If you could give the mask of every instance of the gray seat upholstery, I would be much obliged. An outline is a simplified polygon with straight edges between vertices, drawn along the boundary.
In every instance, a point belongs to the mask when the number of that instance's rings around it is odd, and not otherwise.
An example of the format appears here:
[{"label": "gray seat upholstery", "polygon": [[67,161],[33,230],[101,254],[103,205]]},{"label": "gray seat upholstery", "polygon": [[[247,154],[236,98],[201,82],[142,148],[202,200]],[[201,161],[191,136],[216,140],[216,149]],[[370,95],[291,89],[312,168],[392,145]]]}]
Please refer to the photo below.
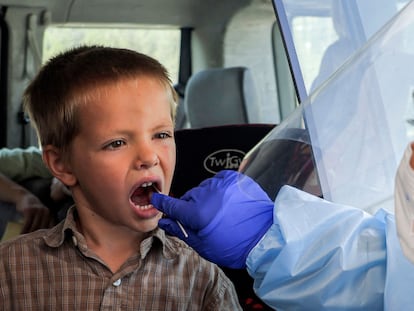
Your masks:
[{"label": "gray seat upholstery", "polygon": [[201,71],[193,75],[189,80],[186,88],[184,100],[184,106],[189,123],[191,128],[196,128],[236,124],[257,123],[259,119],[259,110],[257,93],[251,72],[248,68],[242,67],[232,67],[230,68],[214,68]]}]

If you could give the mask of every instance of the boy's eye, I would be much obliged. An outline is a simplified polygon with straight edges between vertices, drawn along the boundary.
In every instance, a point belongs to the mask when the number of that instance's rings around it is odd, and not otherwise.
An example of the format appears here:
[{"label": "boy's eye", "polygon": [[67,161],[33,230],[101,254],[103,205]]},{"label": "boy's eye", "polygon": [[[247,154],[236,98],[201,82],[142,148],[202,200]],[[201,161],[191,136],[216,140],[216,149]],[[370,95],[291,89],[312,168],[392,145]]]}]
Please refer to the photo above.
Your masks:
[{"label": "boy's eye", "polygon": [[125,145],[125,142],[122,140],[116,140],[114,141],[113,141],[106,146],[107,149],[116,149],[121,147]]},{"label": "boy's eye", "polygon": [[156,134],[156,138],[162,139],[171,138],[172,136],[173,135],[167,132],[164,132]]}]

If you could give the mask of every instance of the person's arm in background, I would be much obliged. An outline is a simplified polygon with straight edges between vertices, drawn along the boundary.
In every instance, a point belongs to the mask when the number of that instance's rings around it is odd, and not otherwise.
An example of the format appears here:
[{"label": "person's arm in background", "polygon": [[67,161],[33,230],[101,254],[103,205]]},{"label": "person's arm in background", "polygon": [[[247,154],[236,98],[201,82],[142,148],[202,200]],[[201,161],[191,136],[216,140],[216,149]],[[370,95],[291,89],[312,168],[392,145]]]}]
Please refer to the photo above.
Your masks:
[{"label": "person's arm in background", "polygon": [[29,147],[27,148],[0,148],[0,201],[8,202],[16,205],[16,210],[24,216],[24,221],[22,233],[26,233],[41,228],[49,227],[52,223],[52,215],[45,205],[40,201],[38,197],[19,184],[31,178],[39,178],[48,179],[53,177],[44,164],[42,158],[42,153],[40,149],[35,147]]},{"label": "person's arm in background", "polygon": [[[224,171],[203,182],[199,186],[188,191],[180,200],[159,194],[153,194],[151,201],[154,206],[164,212],[169,218],[160,219],[159,225],[168,233],[177,236],[186,242],[204,257],[220,265],[235,268],[247,267],[249,273],[255,280],[254,287],[258,296],[270,306],[278,310],[292,309],[305,310],[383,310],[387,253],[385,216],[379,214],[375,217],[355,208],[337,205],[288,186],[281,188],[274,204],[253,180],[234,171]],[[189,238],[186,238],[177,224],[177,220],[184,226]]]},{"label": "person's arm in background", "polygon": [[17,210],[24,218],[23,228],[21,233],[26,233],[42,228],[46,228],[53,225],[53,217],[49,210],[36,196],[22,186],[0,173],[0,201],[14,204]]},{"label": "person's arm in background", "polygon": [[40,149],[35,147],[30,147],[26,148],[0,148],[0,172],[11,180],[19,183],[25,180],[33,178],[40,178],[51,179],[52,175],[42,160],[42,153]]}]

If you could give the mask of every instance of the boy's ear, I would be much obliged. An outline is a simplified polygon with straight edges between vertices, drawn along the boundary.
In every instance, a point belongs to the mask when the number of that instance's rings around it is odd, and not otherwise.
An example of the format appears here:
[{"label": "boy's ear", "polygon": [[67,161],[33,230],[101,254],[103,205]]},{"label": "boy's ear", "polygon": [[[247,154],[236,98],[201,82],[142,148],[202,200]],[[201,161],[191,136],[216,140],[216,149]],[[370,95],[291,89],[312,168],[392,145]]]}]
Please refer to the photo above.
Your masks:
[{"label": "boy's ear", "polygon": [[49,169],[55,177],[59,179],[62,183],[69,187],[75,185],[77,181],[75,175],[73,174],[69,164],[65,160],[61,152],[61,150],[51,145],[46,146],[42,147],[43,154],[43,160]]}]

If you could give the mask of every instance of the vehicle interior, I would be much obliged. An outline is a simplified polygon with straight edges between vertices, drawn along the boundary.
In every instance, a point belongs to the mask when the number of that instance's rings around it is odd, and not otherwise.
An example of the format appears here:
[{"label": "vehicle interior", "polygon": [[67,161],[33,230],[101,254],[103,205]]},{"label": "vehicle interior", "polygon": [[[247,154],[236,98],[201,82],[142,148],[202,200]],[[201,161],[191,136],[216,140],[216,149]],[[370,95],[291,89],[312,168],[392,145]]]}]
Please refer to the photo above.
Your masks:
[{"label": "vehicle interior", "polygon": [[[273,63],[274,59],[271,46],[272,32],[276,21],[271,1],[215,1],[211,2],[191,1],[75,1],[1,1],[1,42],[2,128],[0,142],[1,146],[16,147],[36,144],[36,138],[32,135],[27,119],[21,112],[20,97],[25,87],[41,65],[45,61],[58,51],[81,44],[107,44],[136,49],[152,55],[161,61],[168,69],[180,95],[184,97],[185,87],[190,77],[201,71],[213,68],[246,67],[249,81],[245,83],[249,97],[256,88],[256,99],[247,97],[245,107],[234,107],[233,111],[246,111],[245,120],[213,120],[219,114],[209,113],[209,119],[199,125],[216,125],[223,122],[264,123],[278,124],[281,119],[278,102],[280,97],[291,97],[290,110],[295,106],[293,87],[281,87],[279,92],[286,93],[278,95]],[[285,59],[284,67],[278,68],[282,85],[289,85],[290,73]],[[180,110],[176,128],[194,127],[184,112]],[[279,51],[283,52],[282,44]]]},{"label": "vehicle interior", "polygon": [[[168,70],[179,97],[176,125],[177,165],[171,195],[179,196],[187,190],[222,169],[239,169],[256,178],[272,199],[283,184],[291,184],[314,194],[322,197],[326,194],[319,183],[314,156],[308,133],[286,130],[287,123],[303,130],[314,120],[293,116],[301,104],[315,100],[328,89],[327,84],[342,72],[345,65],[350,63],[367,41],[409,1],[380,0],[373,15],[372,3],[362,0],[225,0],[196,1],[190,0],[0,0],[0,148],[24,148],[37,145],[37,139],[28,117],[22,109],[22,95],[25,88],[40,68],[49,58],[66,49],[83,44],[106,45],[133,49],[158,59]],[[226,271],[235,283],[244,310],[266,310],[266,306],[252,292],[251,281],[245,271]],[[275,138],[283,135],[282,145],[266,145],[254,149],[268,137]],[[270,184],[268,180],[280,172],[282,166],[284,176]],[[287,141],[301,141],[299,145],[284,146]],[[199,141],[199,148],[193,145],[194,141]],[[28,187],[39,187],[27,182]],[[312,174],[312,187],[308,184]]]},{"label": "vehicle interior", "polygon": [[[229,127],[232,135],[237,135],[243,144],[233,145],[230,134],[225,142],[221,134],[206,134],[203,139],[211,142],[211,149],[199,157],[201,162],[192,166],[200,166],[200,174],[196,173],[190,183],[179,184],[180,177],[176,177],[172,188],[177,195],[222,168],[236,169],[247,152],[296,107],[297,102],[293,83],[280,35],[275,33],[277,26],[273,3],[265,0],[194,1],[146,0],[65,1],[61,0],[0,0],[1,47],[0,52],[0,110],[0,146],[6,148],[24,148],[37,145],[37,139],[28,117],[22,109],[22,93],[43,63],[58,52],[82,44],[94,44],[130,48],[157,58],[168,70],[180,98],[176,123],[178,149],[177,163],[184,163],[179,154],[195,152],[185,145],[185,135],[194,135],[189,131],[210,128]],[[252,293],[252,282],[246,272],[226,271],[235,282],[242,306],[247,310],[267,307]],[[202,168],[206,157],[216,152],[220,150],[232,150],[233,162],[206,173]],[[48,202],[47,185],[29,180],[23,184]],[[248,125],[256,130],[252,133],[241,125]],[[186,169],[180,167],[176,169],[178,176]],[[278,39],[276,52],[273,42]],[[228,152],[223,151],[224,156],[229,158]]]}]

